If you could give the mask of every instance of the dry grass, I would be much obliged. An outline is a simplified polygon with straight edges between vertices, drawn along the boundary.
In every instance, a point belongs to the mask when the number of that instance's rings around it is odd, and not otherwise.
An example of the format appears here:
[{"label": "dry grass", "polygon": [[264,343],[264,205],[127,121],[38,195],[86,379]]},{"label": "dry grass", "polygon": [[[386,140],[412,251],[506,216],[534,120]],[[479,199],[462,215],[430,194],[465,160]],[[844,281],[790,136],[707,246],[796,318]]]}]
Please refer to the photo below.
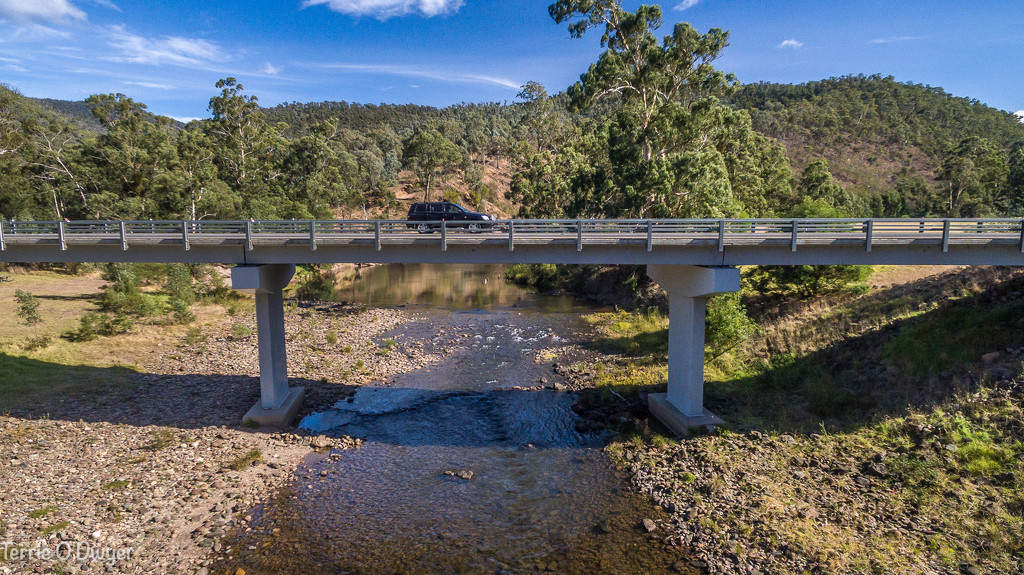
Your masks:
[{"label": "dry grass", "polygon": [[[40,399],[85,394],[99,394],[110,386],[124,387],[145,356],[152,353],[165,353],[166,349],[177,346],[190,330],[221,326],[228,318],[228,309],[219,305],[192,305],[196,320],[188,325],[138,325],[128,334],[99,338],[86,342],[72,342],[60,337],[64,332],[78,327],[80,316],[96,309],[95,301],[106,282],[100,278],[98,272],[78,276],[48,271],[20,272],[5,272],[13,281],[0,283],[0,317],[9,319],[0,324],[0,413],[30,407]],[[17,320],[14,293],[18,289],[32,292],[39,300],[43,323],[27,327]],[[238,315],[247,313],[253,305],[248,299],[231,303]],[[30,340],[47,337],[51,340],[48,345],[33,349]]]}]

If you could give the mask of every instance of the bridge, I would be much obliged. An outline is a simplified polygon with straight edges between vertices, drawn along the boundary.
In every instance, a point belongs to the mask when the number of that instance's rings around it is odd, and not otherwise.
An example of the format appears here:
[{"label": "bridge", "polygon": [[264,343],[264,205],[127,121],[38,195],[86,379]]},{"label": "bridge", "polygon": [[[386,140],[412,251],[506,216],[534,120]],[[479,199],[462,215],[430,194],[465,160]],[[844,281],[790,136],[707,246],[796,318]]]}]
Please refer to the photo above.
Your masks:
[{"label": "bridge", "polygon": [[129,262],[210,263],[231,265],[234,289],[255,289],[261,390],[261,399],[244,417],[261,423],[283,425],[290,421],[301,406],[303,389],[288,387],[282,291],[294,275],[296,264],[333,263],[646,264],[648,275],[670,294],[668,393],[650,396],[651,413],[682,435],[691,427],[721,423],[703,407],[705,304],[710,295],[739,290],[739,266],[856,264],[879,265],[1024,265],[1024,219],[747,219],[685,220],[589,219],[585,220],[497,220],[475,229],[460,227],[465,222],[417,222],[373,220],[287,221],[0,221],[0,262]]}]

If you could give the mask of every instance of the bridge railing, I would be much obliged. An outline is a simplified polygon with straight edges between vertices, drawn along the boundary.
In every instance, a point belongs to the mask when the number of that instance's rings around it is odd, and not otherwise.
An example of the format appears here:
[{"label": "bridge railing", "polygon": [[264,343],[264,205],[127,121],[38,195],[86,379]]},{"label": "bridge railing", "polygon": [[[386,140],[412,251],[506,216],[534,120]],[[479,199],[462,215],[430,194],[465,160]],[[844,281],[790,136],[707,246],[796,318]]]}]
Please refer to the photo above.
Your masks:
[{"label": "bridge railing", "polygon": [[[181,243],[187,250],[192,243],[246,244],[250,250],[260,245],[307,243],[315,250],[318,242],[374,242],[378,248],[387,243],[436,242],[445,250],[449,241],[479,243],[490,241],[507,241],[511,250],[517,242],[540,243],[575,243],[580,250],[585,244],[626,243],[646,243],[649,250],[656,244],[716,244],[721,251],[727,245],[746,245],[762,243],[788,243],[794,251],[800,245],[862,243],[868,251],[873,245],[922,243],[941,246],[944,251],[951,245],[1017,241],[1024,252],[1024,220],[1011,218],[964,219],[794,219],[770,218],[766,219],[521,219],[478,222],[409,222],[405,220],[329,220],[155,221],[0,221],[0,250],[12,243],[57,243],[65,250],[68,243],[120,243],[123,249],[134,243]],[[473,229],[467,228],[470,223],[479,224]],[[425,238],[424,231],[436,234]]]}]

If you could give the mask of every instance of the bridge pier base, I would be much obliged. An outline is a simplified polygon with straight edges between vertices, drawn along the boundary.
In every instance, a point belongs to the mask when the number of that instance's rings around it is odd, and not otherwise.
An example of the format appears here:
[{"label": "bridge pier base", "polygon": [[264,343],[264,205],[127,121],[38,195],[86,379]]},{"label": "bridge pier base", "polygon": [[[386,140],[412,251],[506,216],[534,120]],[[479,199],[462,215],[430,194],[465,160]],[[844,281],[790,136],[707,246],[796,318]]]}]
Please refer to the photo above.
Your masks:
[{"label": "bridge pier base", "polygon": [[249,420],[264,425],[281,427],[289,424],[302,404],[304,387],[288,387],[283,300],[283,291],[295,273],[295,265],[273,264],[273,265],[239,266],[232,268],[232,287],[236,289],[254,289],[256,306],[261,398],[244,416],[243,421]]},{"label": "bridge pier base", "polygon": [[668,393],[649,395],[649,411],[660,421],[681,437],[687,435],[690,428],[720,424],[724,422],[705,409],[703,404],[705,323],[706,301],[710,295],[740,290],[740,275],[737,267],[704,267],[685,265],[647,265],[647,274],[669,294]]}]

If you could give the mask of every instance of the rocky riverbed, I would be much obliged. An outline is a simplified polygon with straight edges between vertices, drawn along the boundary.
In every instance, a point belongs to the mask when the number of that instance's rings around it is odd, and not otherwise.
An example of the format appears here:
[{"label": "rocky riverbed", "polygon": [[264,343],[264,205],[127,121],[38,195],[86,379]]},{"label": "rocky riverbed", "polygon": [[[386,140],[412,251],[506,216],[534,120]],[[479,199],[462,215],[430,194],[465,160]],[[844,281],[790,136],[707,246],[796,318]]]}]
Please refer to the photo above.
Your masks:
[{"label": "rocky riverbed", "polygon": [[[128,383],[72,397],[42,397],[32,408],[0,418],[0,573],[38,572],[185,573],[203,572],[211,554],[221,551],[220,537],[228,530],[245,529],[249,510],[295,480],[295,468],[315,450],[341,450],[359,447],[359,440],[248,428],[241,425],[240,416],[259,398],[254,318],[241,314],[220,323],[194,330],[174,346],[163,346],[143,355],[140,373],[128,377]],[[359,384],[388,377],[436,361],[440,356],[421,352],[413,342],[399,350],[395,342],[374,339],[406,322],[411,315],[404,311],[325,303],[315,306],[290,306],[285,324],[289,339],[290,379],[307,390],[307,411],[316,409],[347,397]]]}]

